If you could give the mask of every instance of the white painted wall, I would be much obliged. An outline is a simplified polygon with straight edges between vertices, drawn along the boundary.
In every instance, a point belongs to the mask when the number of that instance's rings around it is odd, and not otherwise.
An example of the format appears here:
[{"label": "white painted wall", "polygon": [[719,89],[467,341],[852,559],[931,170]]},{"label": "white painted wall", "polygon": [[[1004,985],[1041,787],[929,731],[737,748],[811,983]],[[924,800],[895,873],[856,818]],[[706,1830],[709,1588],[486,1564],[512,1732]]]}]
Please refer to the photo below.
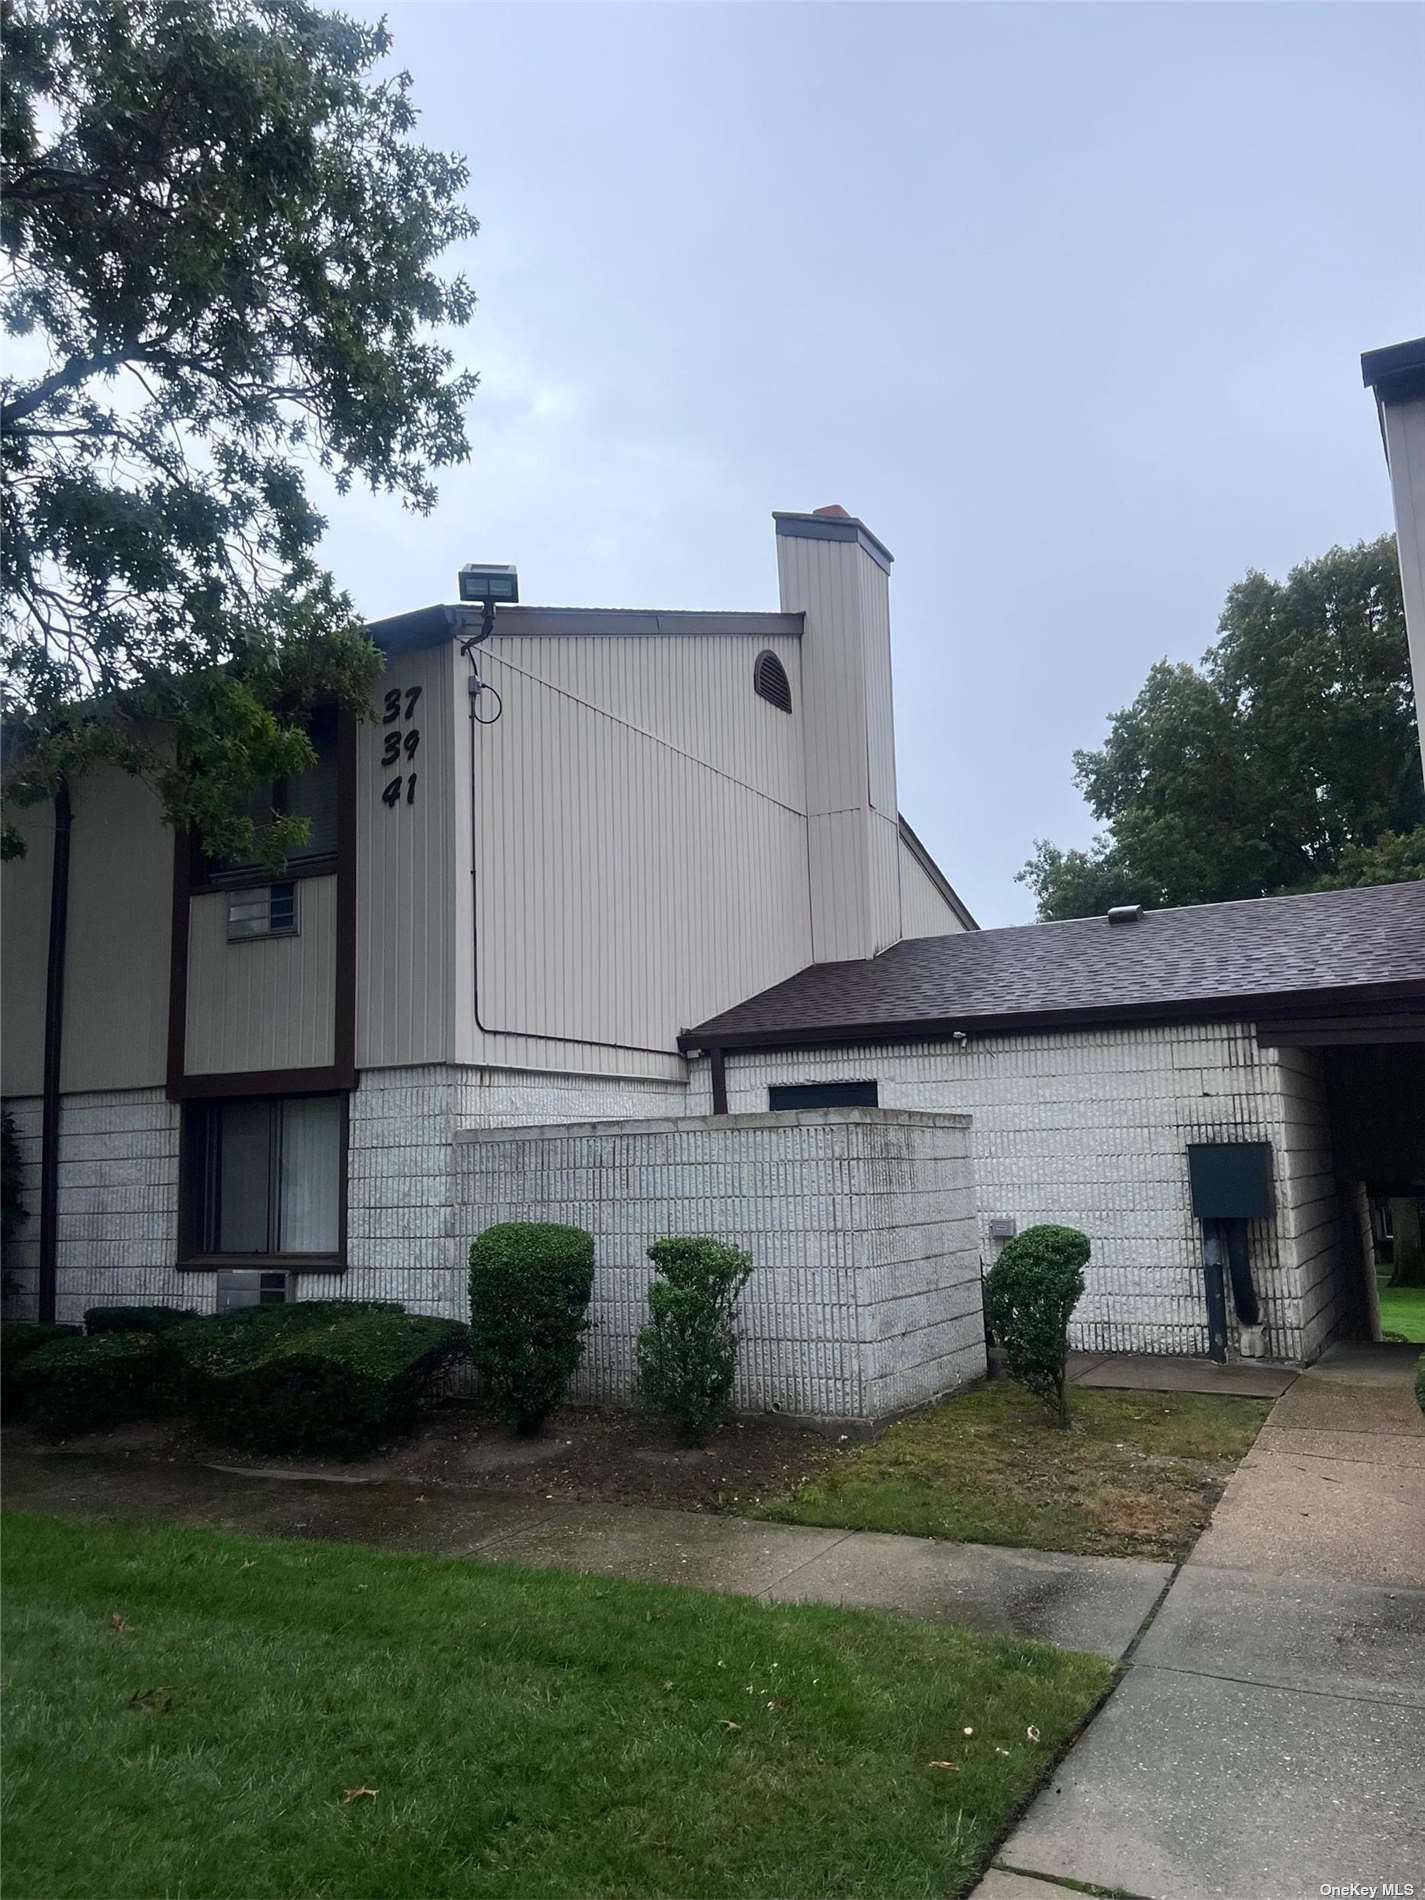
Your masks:
[{"label": "white painted wall", "polygon": [[965,928],[963,918],[946,899],[910,845],[901,836],[899,840],[898,855],[902,936],[908,939],[957,933]]},{"label": "white painted wall", "polygon": [[[166,1074],[174,835],[163,823],[158,797],[146,782],[106,766],[81,778],[73,789],[62,1089],[69,1092],[160,1083]],[[53,840],[53,809],[49,803],[11,813],[27,843],[26,857],[6,863],[0,873],[0,913],[3,917],[3,1024],[3,1088],[6,1095],[36,1092],[42,1087],[44,1005]]]},{"label": "white painted wall", "polygon": [[[470,1010],[471,974],[466,709],[463,679],[457,684],[458,649],[452,641],[394,658],[373,692],[373,717],[361,723],[357,732],[356,1061],[359,1068],[453,1060],[461,1039],[462,1013]],[[398,717],[385,721],[386,695],[397,693]],[[399,777],[402,786],[394,803],[384,804],[382,794]],[[401,744],[398,762],[384,763],[393,737]],[[404,750],[413,734],[418,741],[413,757]]]},{"label": "white painted wall", "polygon": [[1409,401],[1384,403],[1382,410],[1390,472],[1399,557],[1423,763],[1425,759],[1425,395]]},{"label": "white painted wall", "polygon": [[[791,974],[811,960],[798,637],[780,634],[499,635],[480,654],[481,673],[503,695],[502,717],[474,731],[475,953],[478,1005],[458,1035],[461,1059],[565,1068],[594,1067],[679,1075],[676,1040],[681,1029]],[[791,718],[753,694],[753,662],[767,646],[780,656],[793,686]]]},{"label": "white painted wall", "polygon": [[780,599],[784,611],[803,613],[802,690],[806,731],[806,806],[809,836],[813,960],[821,962],[871,956],[901,937],[894,734],[891,689],[888,574],[855,539],[827,539],[798,531],[796,520],[782,518],[777,538]]},{"label": "white painted wall", "polygon": [[43,1087],[44,1018],[54,829],[52,806],[46,805],[6,811],[25,842],[25,856],[0,864],[0,1063],[5,1097],[39,1094]]}]

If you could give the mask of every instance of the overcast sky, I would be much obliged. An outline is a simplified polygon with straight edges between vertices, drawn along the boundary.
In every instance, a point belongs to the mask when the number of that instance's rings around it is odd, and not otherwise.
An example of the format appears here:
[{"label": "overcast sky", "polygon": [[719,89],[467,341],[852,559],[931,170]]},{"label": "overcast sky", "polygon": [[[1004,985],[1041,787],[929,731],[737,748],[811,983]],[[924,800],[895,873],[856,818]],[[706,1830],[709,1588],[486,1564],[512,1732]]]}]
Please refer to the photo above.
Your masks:
[{"label": "overcast sky", "polygon": [[1273,572],[1391,525],[1385,467],[1358,353],[1425,331],[1421,188],[1425,173],[1425,10],[1417,6],[481,5],[402,0],[387,9],[430,143],[466,152],[481,235],[460,259],[481,300],[458,350],[483,378],[471,411],[472,463],[445,478],[432,518],[356,494],[332,505],[327,557],[371,617],[454,597],[455,571],[466,559],[517,561],[528,603],[703,608],[776,606],[772,511],[842,503],[890,546],[901,806],[983,924],[1028,920],[1033,903],[1014,878],[1037,836],[1086,843],[1093,825],[1071,782],[1071,749],[1094,743],[1158,657],[1200,657],[1230,584],[1252,565]]}]

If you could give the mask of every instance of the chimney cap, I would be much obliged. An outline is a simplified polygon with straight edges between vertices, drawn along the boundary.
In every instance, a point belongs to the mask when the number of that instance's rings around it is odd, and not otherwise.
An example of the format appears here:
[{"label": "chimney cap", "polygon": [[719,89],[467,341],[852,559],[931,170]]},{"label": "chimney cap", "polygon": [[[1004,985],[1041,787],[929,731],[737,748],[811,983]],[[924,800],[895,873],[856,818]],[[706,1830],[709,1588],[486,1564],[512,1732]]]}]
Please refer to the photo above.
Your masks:
[{"label": "chimney cap", "polygon": [[835,504],[808,513],[773,511],[777,536],[857,542],[866,554],[888,573],[893,560],[891,553],[860,519],[847,513],[841,506]]}]

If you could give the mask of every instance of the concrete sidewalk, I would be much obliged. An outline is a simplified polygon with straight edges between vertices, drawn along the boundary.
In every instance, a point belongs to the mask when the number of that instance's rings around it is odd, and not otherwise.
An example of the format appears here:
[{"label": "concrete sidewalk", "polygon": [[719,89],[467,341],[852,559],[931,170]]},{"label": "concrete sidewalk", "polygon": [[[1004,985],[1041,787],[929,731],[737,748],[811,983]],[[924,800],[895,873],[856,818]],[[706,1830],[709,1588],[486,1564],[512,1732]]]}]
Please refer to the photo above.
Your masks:
[{"label": "concrete sidewalk", "polygon": [[131,1462],[105,1456],[24,1450],[6,1455],[6,1505],[98,1519],[159,1520],[261,1536],[328,1539],[737,1593],[772,1601],[829,1603],[882,1609],[1121,1658],[1172,1577],[1170,1564],[946,1543],[912,1537],[818,1529],[632,1506],[547,1502],[521,1494],[418,1487],[406,1481],[293,1478],[208,1465]]},{"label": "concrete sidewalk", "polygon": [[1415,1349],[1340,1347],[1291,1384],[1136,1647],[1122,1682],[1002,1849],[973,1900],[1061,1900],[1077,1886],[1104,1888],[1142,1900],[1308,1900],[1331,1887],[1425,1892],[1425,1571],[1425,1424],[1411,1394]]}]

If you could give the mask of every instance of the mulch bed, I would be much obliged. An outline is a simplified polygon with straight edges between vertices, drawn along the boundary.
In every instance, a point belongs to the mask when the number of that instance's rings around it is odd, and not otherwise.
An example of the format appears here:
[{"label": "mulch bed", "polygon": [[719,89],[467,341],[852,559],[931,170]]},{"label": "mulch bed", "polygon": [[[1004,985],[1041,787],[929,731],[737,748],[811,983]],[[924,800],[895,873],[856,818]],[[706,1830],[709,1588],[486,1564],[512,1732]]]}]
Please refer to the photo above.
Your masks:
[{"label": "mulch bed", "polygon": [[129,1425],[45,1445],[24,1426],[6,1427],[4,1440],[31,1448],[168,1461],[219,1463],[248,1470],[310,1473],[348,1479],[404,1478],[426,1485],[525,1493],[543,1498],[628,1503],[737,1514],[768,1497],[787,1493],[845,1449],[852,1439],[767,1416],[738,1419],[717,1430],[702,1448],[685,1447],[669,1431],[628,1408],[572,1404],[555,1415],[537,1440],[518,1440],[471,1404],[454,1399],[433,1409],[414,1435],[373,1458],[351,1462],[309,1457],[277,1459],[214,1443],[183,1418]]}]

